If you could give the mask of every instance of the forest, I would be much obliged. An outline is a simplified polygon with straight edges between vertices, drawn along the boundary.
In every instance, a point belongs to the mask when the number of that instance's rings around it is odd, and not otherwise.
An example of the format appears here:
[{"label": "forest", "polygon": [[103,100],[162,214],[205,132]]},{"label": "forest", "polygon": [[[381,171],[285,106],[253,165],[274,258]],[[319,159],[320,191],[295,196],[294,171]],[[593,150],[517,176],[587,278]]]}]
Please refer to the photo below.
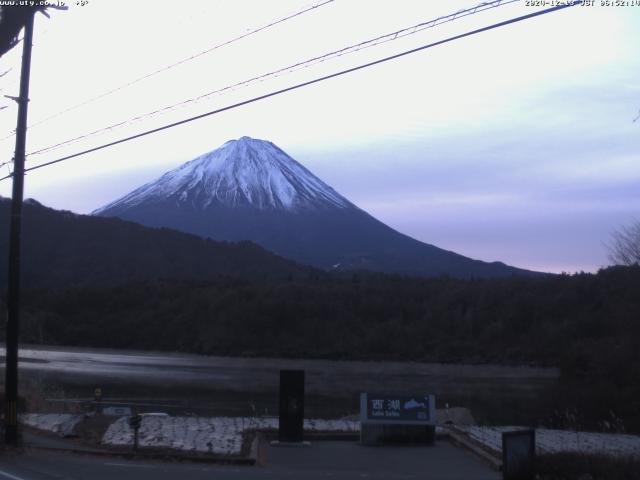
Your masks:
[{"label": "forest", "polygon": [[255,280],[224,276],[205,281],[165,280],[135,282],[120,286],[55,289],[30,289],[24,292],[21,342],[37,344],[161,350],[217,355],[423,361],[428,362],[522,364],[560,367],[561,380],[545,399],[561,411],[577,412],[583,425],[597,429],[605,419],[621,419],[627,431],[640,432],[640,297],[640,266],[606,268],[595,274],[556,275],[491,279],[416,278],[361,272],[338,276],[310,272],[305,276],[291,276],[282,280]]}]

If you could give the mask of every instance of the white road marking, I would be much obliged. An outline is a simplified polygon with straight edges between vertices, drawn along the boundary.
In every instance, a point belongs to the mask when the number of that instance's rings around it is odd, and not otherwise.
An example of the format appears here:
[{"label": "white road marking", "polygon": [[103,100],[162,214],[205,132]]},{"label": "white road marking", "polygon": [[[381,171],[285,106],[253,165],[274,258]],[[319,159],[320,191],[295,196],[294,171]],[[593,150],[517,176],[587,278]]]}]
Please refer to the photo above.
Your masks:
[{"label": "white road marking", "polygon": [[21,477],[18,477],[7,472],[0,470],[0,476],[3,476],[11,480],[26,480]]}]

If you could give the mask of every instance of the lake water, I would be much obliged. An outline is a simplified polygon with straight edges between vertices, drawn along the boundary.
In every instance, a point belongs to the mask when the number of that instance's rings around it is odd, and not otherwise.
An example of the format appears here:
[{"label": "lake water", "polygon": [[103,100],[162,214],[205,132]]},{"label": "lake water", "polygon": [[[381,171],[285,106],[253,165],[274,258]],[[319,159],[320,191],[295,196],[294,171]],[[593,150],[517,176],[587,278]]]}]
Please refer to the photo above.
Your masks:
[{"label": "lake water", "polygon": [[306,373],[307,407],[321,414],[336,416],[356,413],[359,392],[400,393],[434,393],[441,407],[446,403],[470,407],[477,418],[486,421],[524,420],[537,413],[536,406],[545,389],[558,381],[557,369],[520,366],[432,364],[406,362],[380,362],[218,357],[183,354],[37,346],[22,348],[19,353],[21,382],[41,383],[43,390],[56,392],[57,397],[91,397],[94,386],[102,388],[105,399],[133,400],[183,409],[242,410],[248,407],[274,411],[276,407],[280,369],[303,369]]}]

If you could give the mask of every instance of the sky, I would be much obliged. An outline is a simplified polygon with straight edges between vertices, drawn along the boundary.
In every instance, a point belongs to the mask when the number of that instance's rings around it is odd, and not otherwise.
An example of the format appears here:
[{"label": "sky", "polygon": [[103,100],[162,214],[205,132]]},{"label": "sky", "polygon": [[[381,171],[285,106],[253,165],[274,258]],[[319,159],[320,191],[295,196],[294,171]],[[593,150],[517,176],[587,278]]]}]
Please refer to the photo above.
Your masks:
[{"label": "sky", "polygon": [[[28,173],[24,194],[54,208],[87,213],[228,140],[246,135],[274,142],[344,196],[388,225],[417,239],[474,258],[550,272],[596,271],[608,264],[607,246],[612,230],[640,219],[640,120],[634,121],[640,115],[640,7],[601,6],[598,0],[591,6],[576,6],[414,53],[388,62]],[[513,2],[305,68],[190,101],[205,94],[296,63],[477,5],[474,1],[374,0],[246,0],[170,1],[73,0],[67,9],[36,18],[32,65],[27,152],[33,152],[123,121],[121,126],[27,158],[27,166],[33,166],[233,103],[511,18],[541,10],[522,1]],[[0,108],[0,151],[0,163],[12,158],[17,107],[3,95],[18,95],[20,45],[0,59]],[[126,87],[119,87],[206,50],[210,51]],[[252,34],[257,29],[312,6],[316,8]],[[11,181],[0,181],[0,196],[11,196]],[[180,103],[179,107],[133,121],[127,120]],[[58,114],[113,90],[118,91]],[[244,38],[212,48],[246,34]]]}]

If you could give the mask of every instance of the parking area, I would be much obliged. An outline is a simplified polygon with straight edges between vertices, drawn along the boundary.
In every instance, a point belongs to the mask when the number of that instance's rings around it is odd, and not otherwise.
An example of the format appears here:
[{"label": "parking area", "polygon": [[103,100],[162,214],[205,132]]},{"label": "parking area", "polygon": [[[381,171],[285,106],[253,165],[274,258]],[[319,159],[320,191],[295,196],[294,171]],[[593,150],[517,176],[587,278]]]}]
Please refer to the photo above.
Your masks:
[{"label": "parking area", "polygon": [[355,442],[339,441],[320,441],[312,442],[310,447],[268,447],[266,471],[276,474],[296,473],[306,478],[320,478],[351,479],[355,478],[414,479],[428,479],[451,480],[455,479],[476,480],[497,480],[502,476],[468,451],[457,447],[445,440],[438,440],[434,446],[404,446],[364,447]]}]

